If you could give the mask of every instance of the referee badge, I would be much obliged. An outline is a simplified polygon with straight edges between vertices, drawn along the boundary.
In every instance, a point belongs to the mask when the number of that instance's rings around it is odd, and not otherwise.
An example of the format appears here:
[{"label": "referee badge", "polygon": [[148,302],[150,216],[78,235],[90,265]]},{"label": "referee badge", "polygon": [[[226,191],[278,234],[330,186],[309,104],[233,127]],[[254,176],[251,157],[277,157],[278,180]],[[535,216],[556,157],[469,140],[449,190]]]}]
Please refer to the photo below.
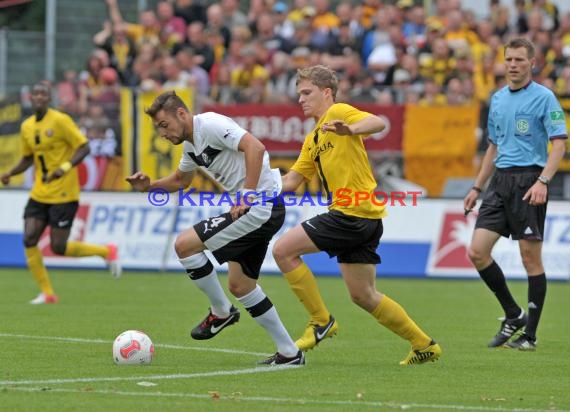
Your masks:
[{"label": "referee badge", "polygon": [[528,133],[530,127],[529,124],[528,120],[524,119],[520,119],[516,121],[516,126],[517,130],[519,133],[524,134]]},{"label": "referee badge", "polygon": [[563,111],[553,111],[549,112],[550,119],[553,124],[558,124],[565,123],[565,116]]}]

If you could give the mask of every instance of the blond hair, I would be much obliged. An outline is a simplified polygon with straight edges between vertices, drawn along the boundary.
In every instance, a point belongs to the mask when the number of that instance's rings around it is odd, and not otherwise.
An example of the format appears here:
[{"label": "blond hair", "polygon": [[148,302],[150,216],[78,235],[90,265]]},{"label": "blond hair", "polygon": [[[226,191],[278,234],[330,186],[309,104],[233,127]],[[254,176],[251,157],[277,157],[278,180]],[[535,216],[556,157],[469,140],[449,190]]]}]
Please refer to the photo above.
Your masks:
[{"label": "blond hair", "polygon": [[307,80],[321,89],[331,88],[333,100],[335,100],[338,89],[338,78],[335,71],[323,65],[314,66],[303,68],[297,70],[297,79],[296,84],[298,85],[301,80]]}]

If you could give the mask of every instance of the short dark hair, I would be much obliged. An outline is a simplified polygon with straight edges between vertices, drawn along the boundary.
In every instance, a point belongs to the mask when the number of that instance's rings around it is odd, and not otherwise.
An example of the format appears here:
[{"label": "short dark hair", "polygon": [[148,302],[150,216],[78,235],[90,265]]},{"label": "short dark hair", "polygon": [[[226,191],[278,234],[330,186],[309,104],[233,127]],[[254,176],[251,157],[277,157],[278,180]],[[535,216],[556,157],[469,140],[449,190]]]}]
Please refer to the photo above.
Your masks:
[{"label": "short dark hair", "polygon": [[49,96],[50,93],[51,94],[52,89],[51,84],[48,80],[40,80],[32,86],[32,90],[37,88],[41,88],[45,90]]},{"label": "short dark hair", "polygon": [[312,67],[302,68],[297,70],[297,85],[302,80],[308,80],[321,89],[330,88],[332,91],[333,100],[336,99],[336,95],[338,90],[338,78],[335,71],[323,65],[317,65]]},{"label": "short dark hair", "polygon": [[527,55],[529,59],[531,59],[535,57],[535,47],[531,41],[525,38],[520,37],[518,38],[514,38],[509,41],[506,45],[505,48],[505,54],[507,49],[512,48],[525,48],[527,51]]},{"label": "short dark hair", "polygon": [[145,109],[145,113],[151,117],[154,118],[158,112],[162,110],[170,114],[175,114],[178,108],[182,108],[186,111],[189,111],[187,107],[181,98],[173,91],[168,91],[159,95],[153,102],[149,108]]}]

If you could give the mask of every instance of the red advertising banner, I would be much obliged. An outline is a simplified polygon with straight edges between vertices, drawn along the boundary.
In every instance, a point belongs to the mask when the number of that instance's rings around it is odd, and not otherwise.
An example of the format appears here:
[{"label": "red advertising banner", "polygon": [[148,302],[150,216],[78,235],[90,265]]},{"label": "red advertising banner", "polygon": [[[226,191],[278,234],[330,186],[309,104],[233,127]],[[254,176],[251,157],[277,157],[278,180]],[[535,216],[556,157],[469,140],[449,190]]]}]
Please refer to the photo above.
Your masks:
[{"label": "red advertising banner", "polygon": [[[300,107],[292,105],[277,105],[242,104],[227,106],[218,105],[204,106],[203,111],[214,111],[232,118],[242,127],[250,132],[262,141],[268,150],[274,153],[279,152],[291,152],[298,153],[306,134],[310,132],[314,126],[314,121],[304,117]],[[392,151],[401,152],[402,142],[404,106],[380,106],[372,104],[353,104],[358,108],[379,116],[383,118],[387,124],[387,128],[381,133],[375,134],[364,141],[368,152],[383,151]]]}]

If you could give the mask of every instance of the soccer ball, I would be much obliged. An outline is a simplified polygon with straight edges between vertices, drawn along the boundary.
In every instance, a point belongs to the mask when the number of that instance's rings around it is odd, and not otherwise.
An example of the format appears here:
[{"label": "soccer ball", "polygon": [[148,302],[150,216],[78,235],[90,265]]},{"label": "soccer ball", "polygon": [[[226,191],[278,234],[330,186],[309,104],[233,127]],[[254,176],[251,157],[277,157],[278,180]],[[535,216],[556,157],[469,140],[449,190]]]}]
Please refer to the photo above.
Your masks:
[{"label": "soccer ball", "polygon": [[141,365],[150,364],[154,355],[154,346],[149,336],[142,332],[137,330],[127,330],[116,337],[113,344],[113,359],[115,363],[119,365],[128,364],[136,364]]}]

